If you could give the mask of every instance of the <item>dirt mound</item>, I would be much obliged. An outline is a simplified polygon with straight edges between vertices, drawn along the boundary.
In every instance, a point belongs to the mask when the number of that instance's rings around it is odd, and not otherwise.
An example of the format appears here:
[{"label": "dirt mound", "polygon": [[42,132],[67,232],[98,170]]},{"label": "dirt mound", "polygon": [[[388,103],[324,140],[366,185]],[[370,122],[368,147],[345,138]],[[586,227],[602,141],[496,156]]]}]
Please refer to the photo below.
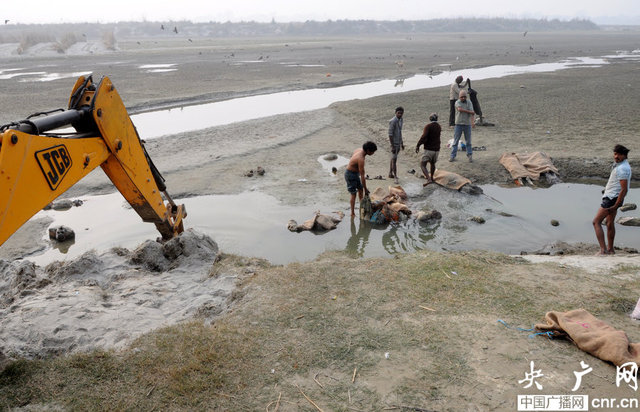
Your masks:
[{"label": "dirt mound", "polygon": [[28,261],[0,261],[0,352],[10,357],[16,356],[35,357],[98,348],[117,347],[150,330],[196,316],[207,318],[222,313],[228,308],[238,276],[233,273],[218,273],[213,278],[211,269],[219,254],[217,244],[210,238],[193,230],[187,230],[180,236],[164,244],[148,241],[132,251],[122,248],[115,248],[101,254],[91,251],[69,262],[54,262],[43,268]]},{"label": "dirt mound", "polygon": [[103,44],[98,42],[78,42],[63,50],[60,44],[53,42],[41,42],[24,48],[20,43],[7,43],[0,45],[0,58],[6,58],[14,56],[27,57],[54,57],[67,55],[68,56],[76,56],[112,53],[116,50],[110,49]]}]

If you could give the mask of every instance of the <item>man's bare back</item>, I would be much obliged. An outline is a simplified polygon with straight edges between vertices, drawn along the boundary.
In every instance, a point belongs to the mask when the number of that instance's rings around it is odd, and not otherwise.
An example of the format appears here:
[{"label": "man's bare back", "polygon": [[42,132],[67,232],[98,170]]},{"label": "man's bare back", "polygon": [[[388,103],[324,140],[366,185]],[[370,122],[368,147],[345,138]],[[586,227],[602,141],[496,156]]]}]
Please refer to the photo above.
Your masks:
[{"label": "man's bare back", "polygon": [[347,170],[357,173],[363,174],[364,173],[365,151],[361,148],[355,150],[347,166]]},{"label": "man's bare back", "polygon": [[376,143],[368,141],[360,148],[355,150],[351,158],[348,163],[345,173],[345,180],[347,185],[347,189],[351,195],[350,202],[351,217],[355,217],[355,205],[356,193],[362,202],[363,194],[365,195],[369,194],[366,183],[366,177],[364,169],[365,160],[365,156],[374,154],[377,149]]}]

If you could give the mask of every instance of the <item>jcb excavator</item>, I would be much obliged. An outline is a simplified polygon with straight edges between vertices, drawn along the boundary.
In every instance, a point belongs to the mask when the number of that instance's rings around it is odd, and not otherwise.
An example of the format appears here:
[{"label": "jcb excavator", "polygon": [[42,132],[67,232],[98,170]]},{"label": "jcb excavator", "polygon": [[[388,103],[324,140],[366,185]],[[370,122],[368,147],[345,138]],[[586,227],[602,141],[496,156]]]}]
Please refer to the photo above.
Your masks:
[{"label": "jcb excavator", "polygon": [[[183,232],[183,220],[187,215],[184,205],[176,205],[166,191],[164,180],[150,159],[118,93],[108,77],[103,77],[96,85],[91,76],[82,76],[76,82],[71,93],[67,110],[60,109],[48,112],[34,114],[24,120],[0,126],[0,246],[31,217],[98,166],[102,168],[113,183],[144,221],[154,223],[165,241]],[[76,130],[68,133],[58,130],[69,126]],[[165,204],[161,191],[167,200]]]}]

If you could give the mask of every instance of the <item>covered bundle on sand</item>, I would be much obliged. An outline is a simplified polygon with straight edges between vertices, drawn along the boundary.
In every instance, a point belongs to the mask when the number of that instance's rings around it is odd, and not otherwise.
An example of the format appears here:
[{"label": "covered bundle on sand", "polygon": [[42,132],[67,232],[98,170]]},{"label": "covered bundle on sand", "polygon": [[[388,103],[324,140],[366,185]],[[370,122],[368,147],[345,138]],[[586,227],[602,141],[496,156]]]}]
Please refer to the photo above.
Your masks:
[{"label": "covered bundle on sand", "polygon": [[503,153],[499,161],[507,170],[517,184],[524,184],[526,183],[533,184],[532,180],[536,181],[540,179],[541,175],[545,175],[550,184],[557,183],[559,179],[557,176],[558,171],[551,159],[545,152],[535,152],[533,153]]},{"label": "covered bundle on sand", "polygon": [[439,185],[446,188],[471,194],[482,194],[483,192],[481,188],[475,185],[467,178],[453,172],[437,169],[434,174],[434,182]]},{"label": "covered bundle on sand", "polygon": [[630,362],[640,363],[640,343],[631,343],[625,332],[614,328],[605,322],[595,317],[584,309],[577,309],[566,312],[548,312],[545,316],[546,323],[534,325],[537,330],[545,332],[552,332],[553,337],[567,337],[582,350],[598,358],[612,363],[618,367]]}]

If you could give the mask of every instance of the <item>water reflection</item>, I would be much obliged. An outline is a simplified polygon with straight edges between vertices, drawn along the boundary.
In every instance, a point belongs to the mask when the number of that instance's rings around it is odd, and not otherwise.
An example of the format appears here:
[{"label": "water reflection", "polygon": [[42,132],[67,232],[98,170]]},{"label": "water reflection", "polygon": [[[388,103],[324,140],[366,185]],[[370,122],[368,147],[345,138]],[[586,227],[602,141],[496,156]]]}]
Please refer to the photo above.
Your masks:
[{"label": "water reflection", "polygon": [[50,246],[54,249],[58,250],[59,252],[63,254],[67,254],[68,253],[70,248],[75,244],[75,239],[71,239],[61,242],[60,242],[53,240],[50,241]]},{"label": "water reflection", "polygon": [[[391,255],[402,253],[408,253],[429,248],[431,242],[435,237],[435,232],[439,226],[437,223],[428,225],[423,223],[418,222],[411,218],[403,222],[389,224],[384,228],[384,232],[382,236],[382,246],[387,253]],[[437,245],[432,245],[437,249]]]},{"label": "water reflection", "polygon": [[386,225],[389,228],[382,234],[382,245],[386,252],[392,255],[404,251],[406,243],[402,242],[398,234],[399,224],[395,223]]},{"label": "water reflection", "polygon": [[340,155],[332,154],[328,154],[320,156],[316,159],[321,165],[323,169],[333,174],[334,174],[342,167],[347,165],[350,160],[345,157]]},{"label": "water reflection", "polygon": [[357,224],[358,228],[356,230],[356,219],[350,219],[350,231],[351,235],[347,241],[345,251],[351,255],[354,255],[359,257],[363,257],[367,248],[369,243],[369,239],[373,225],[372,223],[363,220],[357,219]]}]

